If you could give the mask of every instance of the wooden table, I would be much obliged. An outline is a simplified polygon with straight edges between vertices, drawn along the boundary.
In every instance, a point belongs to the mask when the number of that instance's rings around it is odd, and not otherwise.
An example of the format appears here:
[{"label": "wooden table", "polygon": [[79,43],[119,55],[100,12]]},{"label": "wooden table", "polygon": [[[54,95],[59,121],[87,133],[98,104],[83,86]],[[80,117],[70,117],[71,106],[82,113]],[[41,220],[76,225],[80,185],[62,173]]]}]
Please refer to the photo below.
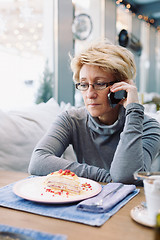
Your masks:
[{"label": "wooden table", "polygon": [[[154,240],[154,230],[150,228],[141,225],[133,221],[130,216],[130,211],[133,207],[138,205],[145,200],[143,188],[140,188],[140,193],[130,201],[123,207],[104,224],[100,227],[94,227],[78,223],[61,220],[38,215],[15,210],[3,207],[0,207],[0,224],[4,224],[23,228],[27,228],[35,230],[43,231],[48,233],[57,234],[64,234],[68,236],[68,240],[116,240]],[[0,171],[0,187],[4,186],[11,183],[24,178],[28,176],[28,174],[19,172],[14,172]]]}]

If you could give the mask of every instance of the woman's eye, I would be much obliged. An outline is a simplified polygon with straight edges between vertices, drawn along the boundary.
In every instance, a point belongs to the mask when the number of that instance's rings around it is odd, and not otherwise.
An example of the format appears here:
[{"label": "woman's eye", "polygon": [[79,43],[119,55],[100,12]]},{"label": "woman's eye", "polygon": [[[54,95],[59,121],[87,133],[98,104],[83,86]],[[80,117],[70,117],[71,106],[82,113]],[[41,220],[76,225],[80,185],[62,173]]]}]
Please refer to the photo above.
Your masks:
[{"label": "woman's eye", "polygon": [[100,83],[95,83],[95,85],[100,86],[104,86],[105,84],[106,83],[102,83],[98,82]]},{"label": "woman's eye", "polygon": [[85,83],[81,83],[80,86],[85,88],[86,87],[89,85]]}]

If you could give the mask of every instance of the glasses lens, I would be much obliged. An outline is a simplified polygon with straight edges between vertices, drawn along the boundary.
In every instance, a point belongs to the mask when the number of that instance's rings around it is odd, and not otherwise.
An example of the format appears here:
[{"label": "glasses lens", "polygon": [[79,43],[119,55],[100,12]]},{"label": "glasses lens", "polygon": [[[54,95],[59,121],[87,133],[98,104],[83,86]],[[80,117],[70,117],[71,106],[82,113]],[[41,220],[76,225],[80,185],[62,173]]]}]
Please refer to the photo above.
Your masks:
[{"label": "glasses lens", "polygon": [[94,85],[94,89],[99,90],[100,90],[104,89],[108,86],[107,83],[95,83]]},{"label": "glasses lens", "polygon": [[77,83],[76,86],[77,89],[81,91],[84,91],[88,89],[89,85],[90,84],[84,83]]}]

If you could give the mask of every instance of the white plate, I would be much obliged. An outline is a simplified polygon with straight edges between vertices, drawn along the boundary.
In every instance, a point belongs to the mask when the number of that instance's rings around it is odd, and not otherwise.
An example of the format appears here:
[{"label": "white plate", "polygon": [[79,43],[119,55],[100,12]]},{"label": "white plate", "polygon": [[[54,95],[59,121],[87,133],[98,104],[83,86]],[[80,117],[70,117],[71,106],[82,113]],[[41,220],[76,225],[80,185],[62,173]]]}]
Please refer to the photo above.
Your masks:
[{"label": "white plate", "polygon": [[136,222],[141,224],[145,226],[151,227],[155,227],[155,225],[152,219],[150,219],[148,215],[147,208],[141,205],[139,205],[135,207],[131,210],[130,214],[133,220],[137,221]]},{"label": "white plate", "polygon": [[[20,197],[24,198],[24,199],[33,201],[37,202],[48,203],[67,203],[71,202],[80,201],[94,196],[98,194],[102,189],[101,185],[98,183],[92,180],[84,178],[80,178],[79,177],[82,190],[80,195],[76,195],[66,194],[66,192],[65,191],[57,193],[56,194],[50,191],[51,190],[50,188],[46,188],[44,184],[45,177],[33,177],[33,178],[22,180],[16,183],[13,187],[13,192]],[[83,187],[83,185],[84,184],[87,186]]]}]

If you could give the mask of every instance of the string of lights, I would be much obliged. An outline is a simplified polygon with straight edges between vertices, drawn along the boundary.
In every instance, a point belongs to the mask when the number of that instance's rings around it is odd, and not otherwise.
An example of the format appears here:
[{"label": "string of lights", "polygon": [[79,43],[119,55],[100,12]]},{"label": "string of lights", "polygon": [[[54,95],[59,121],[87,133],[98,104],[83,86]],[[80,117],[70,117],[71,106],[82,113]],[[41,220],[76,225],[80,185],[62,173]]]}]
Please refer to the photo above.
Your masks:
[{"label": "string of lights", "polygon": [[144,21],[148,24],[156,28],[158,32],[159,30],[160,32],[160,25],[156,26],[155,23],[155,19],[153,18],[149,18],[149,16],[147,16],[137,10],[137,8],[134,8],[136,7],[132,5],[125,0],[117,0],[116,3],[117,5],[122,4],[125,6],[127,12],[128,11],[129,13],[129,10],[132,14],[137,16],[138,18],[139,19]]}]

